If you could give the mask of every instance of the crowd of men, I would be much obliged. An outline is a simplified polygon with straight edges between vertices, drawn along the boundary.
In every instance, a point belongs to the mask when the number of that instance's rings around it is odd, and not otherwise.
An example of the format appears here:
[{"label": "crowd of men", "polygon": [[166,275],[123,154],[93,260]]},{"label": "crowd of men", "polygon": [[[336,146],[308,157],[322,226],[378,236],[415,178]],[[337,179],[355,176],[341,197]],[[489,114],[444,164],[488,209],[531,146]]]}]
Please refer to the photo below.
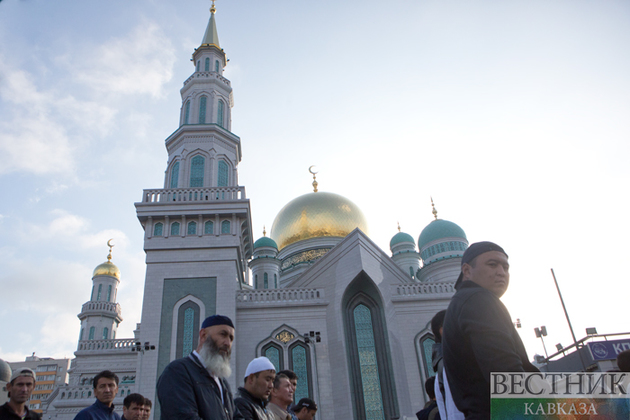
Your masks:
[{"label": "crowd of men", "polygon": [[[433,366],[436,376],[430,378],[424,386],[431,401],[417,414],[418,420],[490,420],[490,372],[538,372],[537,368],[529,362],[524,346],[512,322],[510,314],[500,300],[510,284],[508,254],[499,246],[491,242],[478,242],[469,246],[462,256],[460,275],[455,285],[456,291],[447,309],[436,314],[430,323],[436,342],[433,349]],[[186,357],[170,362],[157,381],[157,396],[159,400],[162,420],[313,420],[318,408],[313,400],[304,398],[292,406],[298,378],[294,372],[287,370],[277,372],[271,361],[265,357],[254,358],[247,367],[242,385],[235,399],[226,380],[231,374],[230,359],[235,327],[229,317],[214,315],[205,319],[200,330],[198,347]],[[0,420],[41,420],[41,415],[28,409],[26,405],[35,386],[36,375],[31,369],[23,368],[14,372],[7,386],[10,400],[0,408]],[[118,377],[111,371],[102,371],[93,380],[95,403],[79,412],[74,420],[120,420],[113,403],[118,391]],[[122,420],[148,420],[153,403],[135,392],[124,399]],[[625,351],[617,357],[620,371],[630,371],[630,351]]]}]

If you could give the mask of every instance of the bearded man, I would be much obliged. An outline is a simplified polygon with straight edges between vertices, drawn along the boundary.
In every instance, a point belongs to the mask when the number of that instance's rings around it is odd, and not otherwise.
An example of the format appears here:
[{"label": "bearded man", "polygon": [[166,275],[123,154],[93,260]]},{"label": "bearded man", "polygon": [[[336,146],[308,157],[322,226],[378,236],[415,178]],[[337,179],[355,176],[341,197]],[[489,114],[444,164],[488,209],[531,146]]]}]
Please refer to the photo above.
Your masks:
[{"label": "bearded man", "polygon": [[219,420],[227,420],[242,419],[241,415],[234,406],[232,394],[225,379],[231,375],[230,361],[231,349],[234,338],[234,326],[229,317],[218,315],[214,315],[205,319],[200,330],[198,347],[187,357],[175,360],[167,366],[158,380],[157,387],[157,394],[160,404],[162,420]]}]

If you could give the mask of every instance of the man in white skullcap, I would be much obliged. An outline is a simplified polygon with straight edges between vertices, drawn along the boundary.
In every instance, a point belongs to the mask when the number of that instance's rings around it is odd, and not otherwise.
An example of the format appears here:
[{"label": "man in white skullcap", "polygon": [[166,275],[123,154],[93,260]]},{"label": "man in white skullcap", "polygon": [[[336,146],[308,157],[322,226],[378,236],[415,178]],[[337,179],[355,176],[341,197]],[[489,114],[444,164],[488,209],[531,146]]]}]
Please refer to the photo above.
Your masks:
[{"label": "man in white skullcap", "polygon": [[260,357],[252,360],[247,367],[244,380],[244,387],[240,387],[238,391],[238,397],[234,400],[236,408],[240,411],[241,415],[247,420],[273,420],[273,415],[267,409],[267,401],[271,393],[275,376],[275,367],[267,357]]}]

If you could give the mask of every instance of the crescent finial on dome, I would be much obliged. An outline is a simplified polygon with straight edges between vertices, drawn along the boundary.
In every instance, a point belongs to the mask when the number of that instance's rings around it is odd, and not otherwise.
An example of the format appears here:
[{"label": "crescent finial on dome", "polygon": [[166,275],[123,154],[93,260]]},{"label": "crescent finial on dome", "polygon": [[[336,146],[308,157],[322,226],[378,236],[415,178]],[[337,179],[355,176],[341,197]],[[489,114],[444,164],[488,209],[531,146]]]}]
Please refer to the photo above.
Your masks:
[{"label": "crescent finial on dome", "polygon": [[109,252],[107,258],[108,262],[112,263],[111,262],[112,256],[112,248],[116,245],[112,245],[111,242],[114,239],[112,238],[107,241],[107,244],[109,248]]},{"label": "crescent finial on dome", "polygon": [[266,229],[264,224],[263,229],[263,236],[266,237]]},{"label": "crescent finial on dome", "polygon": [[212,5],[210,9],[210,11],[213,15],[216,11],[215,2],[215,0],[212,0]]},{"label": "crescent finial on dome", "polygon": [[308,170],[313,176],[313,180],[312,185],[314,189],[314,192],[318,192],[318,184],[316,180],[316,174],[319,172],[315,172],[311,169],[316,165],[311,165]]},{"label": "crescent finial on dome", "polygon": [[438,213],[435,207],[432,197],[431,198],[432,212],[434,216],[435,220],[438,220],[437,213]]},{"label": "crescent finial on dome", "polygon": [[401,232],[401,229],[400,224],[401,223],[397,222],[398,227],[397,227],[399,232]]}]

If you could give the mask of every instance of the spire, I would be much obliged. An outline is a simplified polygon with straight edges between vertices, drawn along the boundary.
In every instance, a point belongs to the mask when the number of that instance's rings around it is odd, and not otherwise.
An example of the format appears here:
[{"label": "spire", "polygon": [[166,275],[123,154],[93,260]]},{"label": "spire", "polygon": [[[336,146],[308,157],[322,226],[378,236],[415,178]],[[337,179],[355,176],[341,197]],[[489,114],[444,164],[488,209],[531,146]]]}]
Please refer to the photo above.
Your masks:
[{"label": "spire", "polygon": [[213,45],[220,49],[220,47],[217,29],[215,19],[214,17],[216,10],[213,0],[212,5],[210,9],[211,14],[209,22],[201,44],[201,46],[208,46]]},{"label": "spire", "polygon": [[401,232],[401,228],[399,222],[397,222],[398,226],[398,231]]},{"label": "spire", "polygon": [[107,244],[109,248],[109,253],[107,257],[108,263],[111,263],[112,255],[112,248],[116,245],[112,245],[111,242],[113,239],[114,238],[107,240]]},{"label": "spire", "polygon": [[313,175],[313,179],[312,186],[313,186],[314,192],[318,192],[318,184],[316,180],[316,174],[319,172],[315,172],[311,169],[316,165],[311,165],[309,168],[309,172]]},{"label": "spire", "polygon": [[264,225],[263,228],[263,236],[266,237],[266,230]]},{"label": "spire", "polygon": [[434,204],[432,197],[431,197],[432,211],[432,212],[434,216],[435,220],[438,220],[437,213],[437,211]]}]

